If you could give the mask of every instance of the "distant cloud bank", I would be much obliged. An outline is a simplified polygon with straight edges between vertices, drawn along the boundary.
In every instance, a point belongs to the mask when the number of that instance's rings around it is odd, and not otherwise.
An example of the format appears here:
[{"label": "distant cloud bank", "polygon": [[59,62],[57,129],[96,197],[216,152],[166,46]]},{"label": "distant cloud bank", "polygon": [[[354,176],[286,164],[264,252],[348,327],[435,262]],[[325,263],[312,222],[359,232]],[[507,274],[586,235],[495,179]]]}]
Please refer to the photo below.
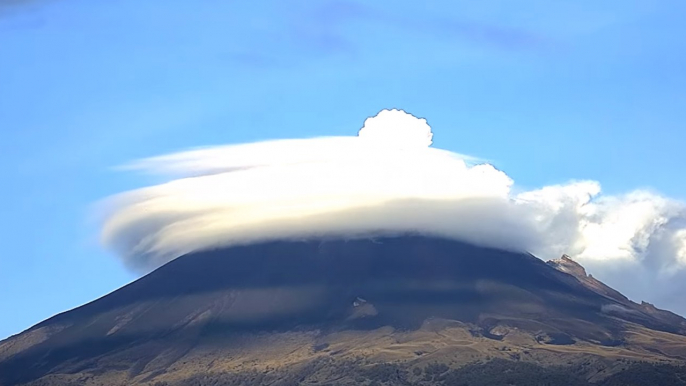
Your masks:
[{"label": "distant cloud bank", "polygon": [[449,237],[486,246],[529,251],[544,259],[555,258],[565,252],[583,263],[599,268],[604,265],[626,267],[658,277],[674,275],[686,268],[686,207],[683,203],[646,191],[635,191],[619,196],[602,195],[599,182],[577,181],[514,194],[512,180],[503,172],[475,158],[431,147],[433,134],[427,121],[400,110],[385,110],[365,121],[357,136],[270,141],[199,149],[136,161],[124,168],[169,176],[169,182],[120,194],[104,201],[102,244],[118,253],[127,267],[140,272],[149,271],[181,255],[198,250],[284,238],[302,238],[328,236],[361,237],[371,234],[390,234],[412,232]]}]

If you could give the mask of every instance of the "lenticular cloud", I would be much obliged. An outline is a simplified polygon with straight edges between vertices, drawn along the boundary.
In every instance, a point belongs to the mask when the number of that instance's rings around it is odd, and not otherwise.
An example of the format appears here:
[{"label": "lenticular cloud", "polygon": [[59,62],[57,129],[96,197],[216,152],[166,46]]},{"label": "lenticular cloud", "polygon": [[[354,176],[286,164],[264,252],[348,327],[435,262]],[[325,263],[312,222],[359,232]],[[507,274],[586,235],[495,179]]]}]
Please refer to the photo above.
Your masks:
[{"label": "lenticular cloud", "polygon": [[474,158],[431,147],[433,134],[427,122],[401,110],[383,110],[377,116],[366,119],[357,136],[283,140],[198,149],[134,162],[125,168],[170,176],[170,182],[121,194],[107,200],[102,236],[103,243],[117,252],[127,266],[138,271],[147,271],[181,255],[200,250],[277,239],[305,239],[313,237],[361,237],[409,232],[448,237],[487,246],[531,252],[546,260],[567,253],[586,263],[600,267],[604,265],[623,266],[657,275],[674,275],[686,267],[686,213],[683,204],[649,192],[637,191],[621,196],[603,196],[598,182],[580,181],[514,194],[512,180],[503,172]]}]

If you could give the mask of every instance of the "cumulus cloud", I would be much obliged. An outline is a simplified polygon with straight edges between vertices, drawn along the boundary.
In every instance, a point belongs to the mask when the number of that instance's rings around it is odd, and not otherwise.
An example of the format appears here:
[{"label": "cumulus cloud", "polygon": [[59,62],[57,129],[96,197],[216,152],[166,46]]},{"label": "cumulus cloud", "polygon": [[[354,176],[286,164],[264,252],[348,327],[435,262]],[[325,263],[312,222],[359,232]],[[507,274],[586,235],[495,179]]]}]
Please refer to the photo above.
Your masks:
[{"label": "cumulus cloud", "polygon": [[284,238],[301,238],[335,236],[352,237],[409,232],[443,236],[488,246],[531,252],[544,259],[555,258],[565,252],[590,267],[627,267],[637,272],[648,272],[656,277],[675,275],[686,268],[686,212],[684,204],[648,191],[636,191],[620,196],[603,195],[598,181],[578,181],[517,193],[513,189],[514,181],[503,172],[475,158],[431,147],[433,134],[428,122],[400,110],[384,110],[365,121],[357,136],[283,140],[206,148],[146,159],[129,164],[125,168],[169,176],[169,182],[121,194],[106,200],[102,236],[103,243],[117,252],[129,268],[145,272],[181,255],[198,250]]}]

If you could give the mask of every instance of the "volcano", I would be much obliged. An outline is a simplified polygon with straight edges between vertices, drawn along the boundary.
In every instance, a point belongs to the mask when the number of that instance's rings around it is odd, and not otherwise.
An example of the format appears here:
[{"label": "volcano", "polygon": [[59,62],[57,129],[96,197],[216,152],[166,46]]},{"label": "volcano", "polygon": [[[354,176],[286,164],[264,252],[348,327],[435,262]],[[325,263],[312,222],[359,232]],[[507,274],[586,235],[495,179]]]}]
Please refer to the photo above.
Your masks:
[{"label": "volcano", "polygon": [[418,236],[400,236],[363,239],[327,239],[272,242],[193,253],[176,259],[145,276],[97,300],[51,318],[0,343],[0,385],[120,385],[326,384],[485,385],[572,384],[577,385],[686,384],[686,319],[646,303],[637,304],[587,274],[583,268],[567,256],[547,263],[529,254],[480,247],[446,239]]}]

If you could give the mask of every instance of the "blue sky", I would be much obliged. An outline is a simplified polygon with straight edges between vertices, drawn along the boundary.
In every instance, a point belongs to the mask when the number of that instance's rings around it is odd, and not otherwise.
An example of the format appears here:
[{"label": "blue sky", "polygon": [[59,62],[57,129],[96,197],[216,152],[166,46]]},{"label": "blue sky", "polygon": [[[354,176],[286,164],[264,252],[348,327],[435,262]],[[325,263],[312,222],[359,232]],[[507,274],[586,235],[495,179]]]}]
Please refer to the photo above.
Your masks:
[{"label": "blue sky", "polygon": [[677,199],[686,199],[686,181],[682,170],[686,162],[686,26],[682,21],[686,8],[684,1],[480,1],[370,2],[330,1],[243,2],[126,0],[108,2],[44,0],[0,3],[0,171],[2,175],[0,232],[0,338],[16,333],[54,314],[101,296],[136,278],[98,245],[97,228],[89,216],[92,203],[106,196],[151,182],[138,176],[116,171],[112,168],[135,159],[199,146],[270,139],[355,134],[366,118],[385,108],[401,108],[429,120],[437,147],[488,159],[526,189],[580,178],[598,180],[612,195],[645,186]]}]

